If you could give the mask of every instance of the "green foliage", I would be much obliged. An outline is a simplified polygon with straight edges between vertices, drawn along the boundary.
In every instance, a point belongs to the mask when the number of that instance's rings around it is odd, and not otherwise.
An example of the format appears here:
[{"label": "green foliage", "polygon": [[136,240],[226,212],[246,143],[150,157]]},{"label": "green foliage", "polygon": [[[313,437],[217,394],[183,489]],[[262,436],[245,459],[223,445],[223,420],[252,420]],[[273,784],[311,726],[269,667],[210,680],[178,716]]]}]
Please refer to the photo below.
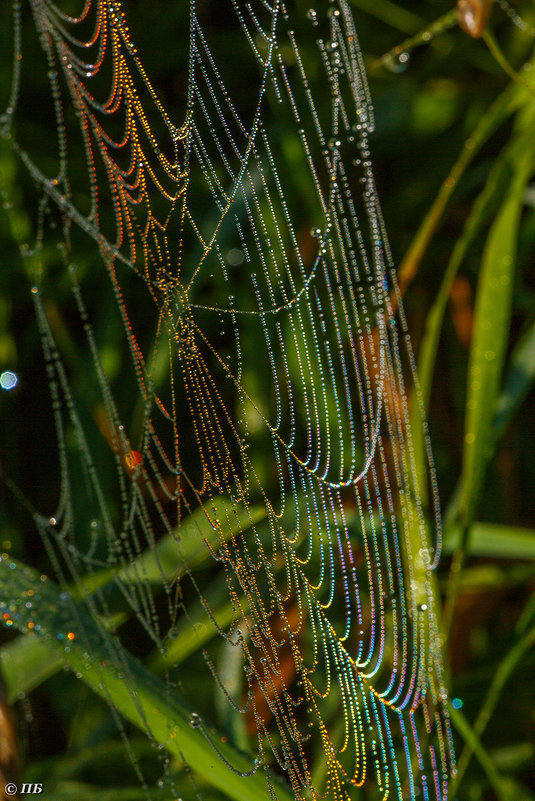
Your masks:
[{"label": "green foliage", "polygon": [[[238,801],[269,801],[270,795],[262,772],[245,777],[254,767],[249,759],[222,742],[215,732],[203,733],[200,719],[175,693],[171,694],[165,683],[159,681],[92,620],[84,606],[63,595],[51,580],[43,581],[38,572],[18,563],[4,559],[0,564],[0,579],[3,589],[14,601],[11,605],[13,617],[21,631],[27,631],[29,621],[38,618],[40,627],[39,642],[45,653],[58,650],[75,675],[106,700],[112,698],[114,706],[123,716],[144,730],[148,730],[155,743],[165,745],[166,749],[180,758],[186,759],[191,768],[210,778],[210,783]],[[83,639],[67,637],[74,620],[84,635]],[[34,603],[38,608],[37,615],[25,605],[29,590]],[[291,795],[281,787],[277,792],[281,801],[289,801]],[[215,738],[215,748],[209,743],[209,738]],[[8,661],[7,672],[12,668]],[[218,758],[216,748],[222,758]]]}]

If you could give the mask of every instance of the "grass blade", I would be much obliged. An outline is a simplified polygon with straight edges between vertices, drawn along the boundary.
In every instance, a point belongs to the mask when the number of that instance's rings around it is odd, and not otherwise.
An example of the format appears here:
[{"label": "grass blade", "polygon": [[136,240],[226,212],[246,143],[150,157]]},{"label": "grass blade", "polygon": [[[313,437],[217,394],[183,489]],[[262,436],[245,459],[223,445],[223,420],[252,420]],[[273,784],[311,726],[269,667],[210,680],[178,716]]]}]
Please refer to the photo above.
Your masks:
[{"label": "grass blade", "polygon": [[457,512],[454,522],[461,527],[462,533],[459,546],[453,557],[443,620],[443,632],[445,641],[449,636],[469,540],[470,527],[475,514],[486,469],[494,448],[494,419],[497,407],[503,365],[508,341],[517,243],[526,185],[533,171],[535,141],[532,136],[535,122],[535,106],[531,101],[518,116],[516,134],[506,154],[510,164],[511,180],[503,201],[489,233],[484,250],[477,291],[473,333],[469,361],[462,472],[459,493],[454,500]]},{"label": "grass blade", "polygon": [[494,423],[494,434],[496,440],[503,433],[507,425],[527,394],[535,379],[535,324],[532,324],[515,347],[511,356],[506,376],[505,385],[499,400]]},{"label": "grass blade", "polygon": [[465,742],[476,756],[486,774],[490,784],[494,791],[497,801],[509,801],[509,795],[506,795],[502,789],[502,785],[501,778],[490,756],[483,746],[467,720],[460,710],[455,709],[450,703],[449,707],[450,715],[454,726]]},{"label": "grass blade", "polygon": [[457,774],[451,788],[453,797],[458,788],[478,743],[479,743],[494,710],[501,693],[514,670],[526,652],[535,646],[535,627],[531,627],[522,638],[517,641],[502,660],[495,673],[486,697],[472,729],[473,738],[466,739],[464,748],[460,757],[457,768]]},{"label": "grass blade", "polygon": [[442,220],[445,209],[453,192],[466,169],[478,151],[494,132],[518,107],[524,105],[526,92],[516,85],[510,85],[492,104],[481,118],[470,136],[466,141],[456,161],[442,185],[429,211],[425,217],[400,265],[398,278],[401,291],[404,292],[413,279],[433,237]]},{"label": "grass blade", "polygon": [[[507,559],[535,559],[535,531],[531,529],[481,522],[477,522],[470,526],[468,555],[480,557]],[[448,535],[444,542],[444,553],[452,553],[460,546],[462,531],[460,527],[455,527],[449,530]]]},{"label": "grass blade", "polygon": [[425,24],[424,20],[419,16],[410,11],[406,10],[390,0],[354,0],[354,6],[396,29],[403,33],[409,34],[413,33]]},{"label": "grass blade", "polygon": [[[490,217],[496,205],[496,198],[511,176],[509,163],[504,153],[494,165],[481,192],[475,201],[462,233],[456,243],[440,286],[438,294],[427,316],[424,336],[421,344],[418,363],[418,376],[424,414],[428,413],[435,364],[443,322],[453,282],[464,259],[469,246],[481,228]],[[419,411],[413,402],[412,412],[415,459],[419,472],[419,486],[426,492],[425,474],[427,467],[427,458],[422,428],[417,423],[415,416]]]},{"label": "grass blade", "polygon": [[523,115],[521,130],[508,154],[512,176],[510,186],[489,234],[484,251],[477,291],[473,335],[470,354],[468,378],[460,512],[463,525],[469,523],[473,518],[486,465],[492,452],[493,440],[493,422],[496,409],[505,354],[508,340],[518,233],[526,185],[533,171],[534,151],[533,128],[535,121],[534,106],[530,104],[528,113]]},{"label": "grass blade", "polygon": [[[43,581],[39,573],[10,559],[0,561],[0,583],[4,597],[11,600],[2,603],[4,613],[8,613],[12,625],[22,631],[28,631],[29,621],[39,624],[39,632],[34,634],[52,651],[59,654],[75,673],[125,717],[144,731],[149,731],[152,739],[187,762],[191,768],[236,801],[274,801],[261,768],[246,778],[254,766],[253,758],[233,749],[198,718],[176,694],[149,672],[133,657],[89,614],[83,604],[63,599],[58,586],[48,579]],[[278,801],[291,801],[293,795],[273,778]],[[59,640],[57,634],[73,629],[76,638]],[[30,610],[26,606],[29,590],[33,591],[33,605]]]},{"label": "grass blade", "polygon": [[[227,539],[246,530],[265,516],[265,511],[258,508],[249,510],[248,514],[234,514],[234,506],[220,498],[212,510],[219,522],[219,528],[213,529],[203,510],[199,509],[182,524],[179,538],[169,534],[154,547],[146,550],[132,564],[115,571],[107,569],[82,577],[76,586],[68,587],[73,598],[80,600],[104,588],[113,591],[117,589],[116,582],[135,585],[141,581],[161,584],[163,580],[176,580],[188,568],[199,565],[209,558],[210,553],[204,541],[214,545],[218,542],[220,532]],[[64,662],[33,635],[26,635],[3,646],[0,650],[0,664],[10,704],[21,693],[25,694],[34,689],[60,669]],[[216,629],[207,627],[204,641],[196,632],[183,631],[183,636],[173,642],[173,647],[167,657],[167,665],[177,663],[202,645]],[[111,632],[126,620],[127,615],[121,611],[106,623]],[[232,604],[218,615],[218,621],[223,628],[232,610]]]}]

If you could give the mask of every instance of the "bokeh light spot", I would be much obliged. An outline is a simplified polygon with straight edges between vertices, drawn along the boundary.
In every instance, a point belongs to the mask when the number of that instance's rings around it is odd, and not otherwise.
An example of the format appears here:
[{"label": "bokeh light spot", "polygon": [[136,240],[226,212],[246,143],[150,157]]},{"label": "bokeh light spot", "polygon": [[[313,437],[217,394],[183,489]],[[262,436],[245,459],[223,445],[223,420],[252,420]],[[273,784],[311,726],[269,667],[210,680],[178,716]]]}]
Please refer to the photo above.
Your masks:
[{"label": "bokeh light spot", "polygon": [[13,389],[17,386],[18,382],[18,378],[17,374],[11,371],[5,371],[0,374],[0,387],[4,390],[8,391]]}]

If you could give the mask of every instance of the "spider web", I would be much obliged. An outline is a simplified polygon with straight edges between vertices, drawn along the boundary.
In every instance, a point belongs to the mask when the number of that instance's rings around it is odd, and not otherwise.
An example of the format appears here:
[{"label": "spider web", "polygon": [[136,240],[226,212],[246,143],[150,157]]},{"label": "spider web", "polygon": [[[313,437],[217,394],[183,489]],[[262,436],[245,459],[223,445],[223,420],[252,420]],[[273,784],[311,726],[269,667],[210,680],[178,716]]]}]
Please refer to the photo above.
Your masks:
[{"label": "spider web", "polygon": [[[207,651],[204,664],[230,709],[243,713],[249,742],[256,742],[256,766],[269,765],[286,774],[296,797],[358,798],[363,787],[369,798],[445,798],[454,767],[431,576],[440,554],[440,521],[435,477],[428,443],[428,477],[434,511],[432,523],[425,517],[412,444],[405,376],[415,377],[413,359],[374,182],[369,146],[373,114],[352,16],[347,2],[315,4],[228,0],[187,5],[174,13],[182,110],[172,114],[149,83],[121,2],[89,0],[83,5],[32,0],[28,6],[14,3],[14,78],[3,130],[38,189],[36,243],[24,253],[34,264],[32,294],[47,367],[58,445],[60,488],[56,511],[33,515],[61,582],[87,587],[87,577],[110,568],[142,631],[162,653],[188,620],[197,596],[226,645],[217,665]],[[62,280],[73,294],[69,324],[86,358],[88,383],[72,387],[50,301]],[[179,561],[196,543],[212,566],[208,574],[177,568],[169,574],[160,563],[161,545],[171,539]],[[220,579],[234,611],[231,625],[220,628],[211,609],[210,585]],[[24,74],[24,48],[36,46],[35,32],[44,57],[41,76]],[[40,120],[54,118],[55,139],[36,143],[32,134]],[[242,667],[242,688],[227,687],[225,666],[237,658]],[[51,107],[45,112],[24,98],[32,81]],[[96,593],[87,604],[93,616],[106,613],[108,600]],[[122,365],[110,367],[109,341],[122,346]],[[311,764],[322,753],[324,779],[315,784]],[[59,267],[50,268],[53,243],[59,248]],[[148,552],[155,555],[151,568],[139,557]],[[106,303],[109,328],[98,311]],[[191,725],[205,727],[201,715]]]}]

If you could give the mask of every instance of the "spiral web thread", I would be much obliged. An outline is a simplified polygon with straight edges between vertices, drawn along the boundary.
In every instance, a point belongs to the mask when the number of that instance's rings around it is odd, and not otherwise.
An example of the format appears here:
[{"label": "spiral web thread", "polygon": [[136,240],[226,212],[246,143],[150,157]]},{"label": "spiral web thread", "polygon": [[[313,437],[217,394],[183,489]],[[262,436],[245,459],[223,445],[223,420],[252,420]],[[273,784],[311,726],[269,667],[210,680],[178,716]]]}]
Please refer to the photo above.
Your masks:
[{"label": "spiral web thread", "polygon": [[[411,437],[404,373],[414,377],[413,360],[372,174],[368,140],[374,117],[351,13],[345,0],[308,9],[297,3],[221,0],[217,11],[235,38],[241,30],[241,51],[224,57],[214,6],[190,4],[189,27],[176,32],[187,59],[183,72],[186,98],[180,121],[163,106],[147,77],[119,2],[88,0],[78,14],[46,0],[29,1],[45,61],[57,132],[55,171],[20,141],[16,119],[32,117],[21,101],[28,8],[14,4],[15,50],[12,96],[2,126],[41,193],[36,253],[52,235],[50,218],[59,220],[60,251],[100,392],[99,429],[115,459],[116,486],[102,486],[90,436],[82,424],[43,299],[51,290],[44,270],[32,290],[49,373],[60,455],[62,493],[52,518],[35,517],[60,577],[70,583],[106,567],[124,568],[166,536],[175,537],[177,551],[204,533],[186,525],[201,508],[212,532],[210,561],[219,566],[235,611],[233,625],[219,632],[243,663],[244,691],[235,699],[225,685],[223,672],[207,657],[208,667],[230,704],[244,712],[258,745],[256,764],[280,765],[298,799],[311,787],[315,798],[358,798],[362,786],[370,797],[444,799],[454,766],[431,578],[439,556],[440,525],[435,477],[428,445],[428,477],[435,514],[432,527],[424,516]],[[76,251],[98,249],[116,299],[137,406],[119,411],[85,295],[90,281],[77,275]],[[165,645],[184,611],[178,577],[161,574],[169,619],[157,605],[154,583],[140,572],[133,584],[116,579],[141,625],[159,648]],[[78,543],[66,429],[72,429],[98,523],[89,541]],[[319,750],[324,754],[326,779],[314,787],[310,763]],[[85,161],[86,186],[72,185],[72,163]],[[110,514],[108,495],[120,497],[120,515]],[[193,573],[187,572],[208,612],[211,608]],[[90,596],[92,613],[101,612],[97,595]],[[236,533],[236,518],[244,520],[243,533]]]}]

